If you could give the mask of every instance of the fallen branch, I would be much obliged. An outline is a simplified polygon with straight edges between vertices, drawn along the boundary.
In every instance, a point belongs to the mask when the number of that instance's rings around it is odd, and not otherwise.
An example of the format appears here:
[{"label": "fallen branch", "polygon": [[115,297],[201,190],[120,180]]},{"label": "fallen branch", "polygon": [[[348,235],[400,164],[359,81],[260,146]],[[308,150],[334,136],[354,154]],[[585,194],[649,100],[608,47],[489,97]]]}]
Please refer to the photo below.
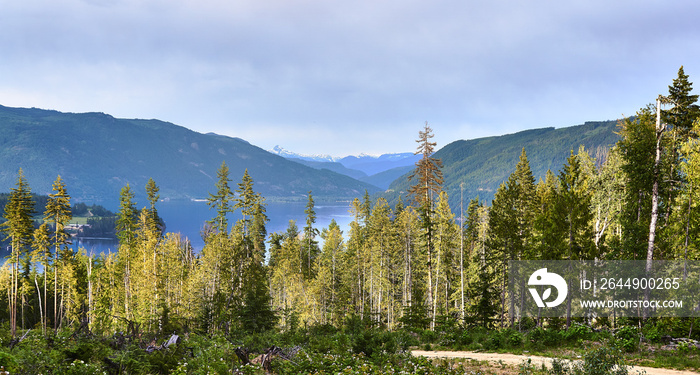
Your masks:
[{"label": "fallen branch", "polygon": [[146,348],[146,352],[151,353],[156,350],[158,350],[167,349],[170,345],[177,344],[180,340],[179,336],[174,334],[173,334],[168,341],[163,343],[162,345],[158,346],[155,345],[155,340]]},{"label": "fallen branch", "polygon": [[17,339],[16,338],[11,340],[9,344],[9,348],[11,349],[25,339],[30,331],[32,330],[30,329],[25,332],[25,333],[21,338]]},{"label": "fallen branch", "polygon": [[297,365],[291,358],[295,356],[301,349],[301,347],[297,346],[290,349],[287,353],[282,349],[274,345],[267,349],[265,353],[253,359],[250,363],[255,364],[260,364],[267,373],[271,373],[272,369],[271,367],[271,363],[273,359],[278,358],[285,360]]}]

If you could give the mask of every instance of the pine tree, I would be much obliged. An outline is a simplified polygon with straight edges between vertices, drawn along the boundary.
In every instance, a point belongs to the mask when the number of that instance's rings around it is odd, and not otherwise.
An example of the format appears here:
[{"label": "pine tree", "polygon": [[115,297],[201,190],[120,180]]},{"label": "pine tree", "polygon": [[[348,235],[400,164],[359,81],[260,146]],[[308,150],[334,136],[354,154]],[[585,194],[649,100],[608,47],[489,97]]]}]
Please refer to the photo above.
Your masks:
[{"label": "pine tree", "polygon": [[332,219],[328,227],[323,229],[320,235],[323,240],[323,250],[320,256],[319,275],[324,277],[317,277],[319,288],[323,293],[323,300],[321,304],[324,308],[324,313],[329,316],[323,321],[338,325],[341,321],[343,308],[339,302],[338,294],[340,287],[342,261],[345,251],[345,244],[343,238],[343,233],[336,221]]},{"label": "pine tree", "polygon": [[268,270],[264,267],[265,253],[266,224],[268,220],[264,200],[260,194],[254,192],[252,179],[246,170],[237,190],[238,196],[236,207],[241,208],[244,219],[235,228],[241,228],[237,234],[238,241],[233,238],[231,240],[235,242],[241,242],[244,253],[238,257],[240,266],[238,273],[240,278],[238,287],[241,300],[238,317],[245,331],[256,332],[269,329],[273,327],[277,319],[276,315],[272,309],[270,293]]},{"label": "pine tree", "polygon": [[[593,216],[591,210],[591,200],[592,194],[588,185],[588,179],[581,167],[581,163],[578,156],[571,151],[571,154],[559,175],[560,192],[557,202],[558,221],[566,236],[563,241],[566,246],[564,252],[566,260],[593,260],[598,255],[594,253],[593,232],[591,224]],[[566,326],[569,327],[571,323],[571,292],[567,299],[567,309]],[[573,279],[568,279],[567,285],[572,285]]]},{"label": "pine tree", "polygon": [[669,86],[669,95],[666,97],[673,107],[664,113],[664,119],[671,127],[674,133],[674,138],[677,138],[679,142],[685,142],[690,135],[693,129],[693,123],[700,115],[700,107],[696,104],[698,100],[698,95],[691,94],[693,84],[688,80],[689,76],[685,74],[683,66],[679,68],[677,78],[673,80],[673,84]]},{"label": "pine tree", "polygon": [[50,234],[46,222],[43,222],[34,232],[34,239],[32,244],[33,252],[32,257],[37,258],[43,269],[43,298],[41,298],[41,294],[37,291],[40,298],[40,302],[39,306],[41,315],[42,333],[47,334],[48,317],[47,304],[47,275],[49,267],[49,261],[51,257],[50,246]]},{"label": "pine tree", "polygon": [[[500,256],[493,260],[500,259],[498,265],[494,268],[501,270],[502,274],[498,276],[500,283],[500,288],[502,309],[505,310],[508,264],[508,260],[523,260],[532,258],[535,249],[533,234],[535,191],[534,178],[530,169],[525,149],[522,149],[520,157],[515,170],[496,192],[489,215],[489,234],[486,246]],[[508,295],[510,303],[509,314],[510,326],[514,324],[515,298]],[[501,324],[505,325],[505,311],[502,311]]]},{"label": "pine tree", "polygon": [[[671,174],[673,185],[668,196],[669,201],[674,202],[675,212],[672,212],[677,220],[670,220],[671,229],[668,237],[671,242],[676,242],[677,246],[671,246],[672,249],[684,248],[683,258],[686,257],[690,241],[693,218],[696,214],[693,209],[693,202],[694,190],[698,189],[697,180],[694,174],[695,155],[693,155],[697,150],[697,141],[700,135],[697,124],[700,117],[700,107],[696,104],[698,100],[698,95],[691,95],[692,85],[682,66],[678,70],[678,77],[673,80],[673,85],[669,87],[669,94],[667,98],[672,106],[670,110],[664,112],[664,120],[669,124],[674,142],[673,155],[674,160],[678,160],[678,168],[671,167]],[[684,239],[680,243],[676,239]],[[668,210],[666,214],[668,216],[671,210]]]},{"label": "pine tree", "polygon": [[483,266],[491,270],[499,270],[498,274],[495,272],[483,275],[494,278],[483,282],[490,288],[496,288],[500,294],[501,312],[500,321],[501,327],[505,327],[506,309],[506,294],[507,290],[506,286],[507,280],[506,274],[508,260],[513,260],[512,251],[516,246],[513,244],[517,242],[517,231],[513,230],[518,227],[515,222],[516,218],[516,214],[513,203],[514,199],[512,190],[508,189],[507,183],[502,183],[495,193],[489,213],[488,220],[488,236],[485,244],[488,255],[485,259],[487,263]]},{"label": "pine tree", "polygon": [[136,238],[137,232],[137,218],[138,212],[133,201],[134,195],[128,183],[120,192],[120,208],[117,216],[116,225],[117,237],[119,240],[119,249],[117,263],[122,274],[123,288],[124,294],[121,301],[124,303],[123,318],[128,321],[132,319],[133,315],[133,310],[131,305],[132,295],[132,264],[135,256],[137,244]]},{"label": "pine tree", "polygon": [[160,197],[159,192],[160,189],[152,178],[149,178],[145,187],[149,204],[147,211],[147,224],[151,227],[148,229],[158,234],[158,237],[162,237],[165,232],[165,224],[158,214],[157,210],[156,205]]},{"label": "pine tree", "polygon": [[454,215],[449,206],[449,199],[447,193],[443,191],[440,193],[436,209],[435,232],[436,269],[433,295],[435,296],[431,310],[432,314],[431,326],[434,330],[439,309],[442,310],[442,315],[447,315],[452,312],[449,307],[454,290],[455,280],[455,275],[453,272],[453,266],[455,258],[455,250],[457,247],[457,234],[459,229],[454,220]]},{"label": "pine tree", "polygon": [[558,220],[557,203],[559,195],[559,182],[551,170],[548,170],[544,180],[540,180],[536,187],[536,215],[533,224],[533,232],[535,245],[535,249],[532,259],[551,260],[562,260],[564,255],[562,251],[564,247],[563,242],[564,234]]},{"label": "pine tree", "polygon": [[[20,290],[20,261],[27,260],[24,264],[28,264],[28,256],[33,237],[33,225],[32,216],[34,212],[34,202],[31,195],[31,190],[21,168],[19,168],[18,177],[16,187],[11,190],[9,200],[5,207],[5,213],[4,217],[6,221],[2,225],[2,230],[10,241],[11,249],[11,284],[8,297],[10,318],[10,330],[12,337],[15,337],[17,328],[18,297]],[[23,273],[28,274],[29,269],[25,269]]]},{"label": "pine tree", "polygon": [[534,216],[535,189],[534,178],[530,168],[529,163],[525,149],[523,148],[514,172],[509,178],[507,182],[507,187],[512,193],[513,200],[512,202],[515,213],[514,223],[515,239],[511,253],[513,260],[527,259],[531,258],[532,246],[532,227]]},{"label": "pine tree", "polygon": [[215,208],[217,213],[216,217],[207,223],[212,224],[218,233],[228,233],[228,225],[227,214],[231,212],[230,201],[233,195],[228,183],[232,182],[229,178],[229,169],[224,160],[217,172],[217,180],[216,187],[217,191],[214,195],[210,193],[207,199],[207,203],[210,208]]},{"label": "pine tree", "polygon": [[416,164],[416,168],[409,177],[409,181],[417,178],[416,184],[411,186],[408,191],[413,197],[418,206],[429,211],[432,207],[434,198],[442,189],[443,180],[442,169],[442,161],[433,157],[434,149],[437,143],[429,141],[434,137],[431,129],[426,121],[423,131],[419,131],[419,139],[415,141],[420,144],[415,154],[421,154],[422,158]]},{"label": "pine tree", "polygon": [[436,143],[430,141],[434,136],[431,129],[426,121],[423,131],[419,131],[419,139],[415,141],[419,144],[416,154],[421,154],[422,158],[416,163],[416,168],[413,173],[409,176],[409,180],[418,179],[415,184],[410,187],[408,191],[413,197],[414,201],[417,205],[420,216],[423,229],[425,248],[427,255],[428,282],[427,289],[427,295],[428,305],[431,306],[435,297],[433,294],[433,236],[434,232],[433,223],[433,214],[434,196],[438,194],[442,189],[443,180],[442,169],[442,161],[432,157]]},{"label": "pine tree", "polygon": [[59,261],[65,263],[73,255],[67,251],[62,251],[69,242],[69,236],[64,227],[69,223],[72,218],[72,214],[70,202],[70,197],[67,193],[66,187],[59,175],[52,185],[53,191],[49,196],[44,214],[44,219],[48,222],[52,224],[54,228],[52,241],[54,246],[54,256],[55,254],[54,266],[54,328],[57,328],[57,315],[59,265]]},{"label": "pine tree", "polygon": [[[655,158],[654,151],[657,143],[654,111],[651,106],[640,110],[635,117],[623,120],[620,124],[620,132],[621,138],[617,145],[620,151],[622,159],[622,169],[625,180],[625,200],[622,206],[623,212],[621,220],[622,228],[622,251],[617,255],[624,259],[646,259],[651,213],[651,206],[652,188],[655,178],[653,166]],[[666,187],[666,184],[662,184],[660,188],[662,193]]]},{"label": "pine tree", "polygon": [[315,262],[320,250],[318,247],[318,242],[314,239],[319,233],[318,229],[314,228],[314,225],[316,221],[316,214],[314,208],[315,204],[311,192],[309,190],[307,204],[304,212],[306,215],[306,225],[303,229],[303,246],[302,251],[304,251],[304,269],[303,273],[306,279],[309,280],[315,277]]},{"label": "pine tree", "polygon": [[592,260],[598,255],[594,253],[593,232],[591,225],[593,216],[591,209],[592,193],[588,184],[588,179],[581,166],[580,157],[571,151],[570,156],[559,174],[560,193],[556,202],[557,221],[565,234],[564,243],[566,247],[563,252],[564,259],[573,260]]},{"label": "pine tree", "polygon": [[247,236],[251,220],[253,216],[256,205],[261,199],[261,197],[253,191],[253,180],[246,169],[240,183],[238,183],[238,187],[235,192],[237,196],[235,200],[234,209],[240,209],[243,217],[242,222],[244,235]]}]

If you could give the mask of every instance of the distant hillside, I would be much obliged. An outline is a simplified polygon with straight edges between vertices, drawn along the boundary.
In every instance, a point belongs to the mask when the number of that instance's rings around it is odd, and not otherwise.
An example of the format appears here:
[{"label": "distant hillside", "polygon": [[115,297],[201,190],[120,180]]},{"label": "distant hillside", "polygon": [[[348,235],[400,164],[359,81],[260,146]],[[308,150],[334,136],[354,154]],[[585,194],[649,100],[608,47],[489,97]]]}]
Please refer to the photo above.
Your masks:
[{"label": "distant hillside", "polygon": [[374,174],[370,176],[359,178],[360,181],[366,182],[378,187],[384,190],[388,189],[393,182],[400,177],[411,172],[415,168],[415,164],[410,164],[412,165],[406,166],[396,167],[385,171]]},{"label": "distant hillside", "polygon": [[358,156],[347,156],[342,158],[325,155],[303,155],[285,149],[277,145],[270,152],[288,159],[316,169],[327,169],[373,185],[382,189],[387,189],[393,181],[414,167],[415,163],[420,159],[420,155],[416,155],[413,153],[394,153],[384,154],[377,156],[362,154]]},{"label": "distant hillside", "polygon": [[288,199],[301,198],[311,189],[315,197],[341,198],[362,195],[366,189],[371,192],[378,191],[375,187],[334,172],[310,168],[269,153],[240,139],[212,134],[201,134],[173,124],[155,120],[117,119],[104,113],[87,113],[77,114],[35,109],[0,107],[0,188],[0,192],[6,192],[15,186],[18,168],[23,168],[33,192],[43,194],[51,193],[51,185],[58,174],[62,176],[72,197],[84,201],[117,201],[120,189],[129,183],[137,194],[142,196],[147,178],[153,178],[160,188],[161,198],[204,198],[215,189],[216,172],[224,159],[230,169],[230,176],[234,189],[247,167],[254,182],[256,191],[269,199],[280,198]]},{"label": "distant hillside", "polygon": [[[587,149],[608,148],[619,140],[619,136],[615,133],[617,121],[604,122],[587,122],[583,125],[561,128],[547,128],[530,130],[501,136],[455,141],[445,146],[435,153],[434,157],[441,159],[443,163],[444,187],[450,196],[451,205],[458,208],[460,193],[460,183],[464,183],[464,199],[467,201],[478,196],[482,200],[491,201],[499,185],[514,171],[523,147],[526,151],[530,165],[536,180],[543,178],[549,168],[556,174],[563,166],[572,149],[576,152],[581,144]],[[396,203],[399,193],[405,198],[409,183],[405,174],[393,182],[385,195],[391,203]]]},{"label": "distant hillside", "polygon": [[420,159],[420,155],[417,155],[410,153],[403,153],[383,154],[379,156],[362,155],[358,156],[347,156],[337,161],[345,166],[345,167],[362,171],[370,176],[396,168],[412,166]]},{"label": "distant hillside", "polygon": [[288,158],[288,160],[293,161],[312,168],[322,170],[320,169],[325,169],[341,174],[351,177],[358,180],[363,181],[363,179],[369,177],[365,173],[359,170],[346,168],[344,165],[338,162],[317,161],[305,160],[307,159]]}]

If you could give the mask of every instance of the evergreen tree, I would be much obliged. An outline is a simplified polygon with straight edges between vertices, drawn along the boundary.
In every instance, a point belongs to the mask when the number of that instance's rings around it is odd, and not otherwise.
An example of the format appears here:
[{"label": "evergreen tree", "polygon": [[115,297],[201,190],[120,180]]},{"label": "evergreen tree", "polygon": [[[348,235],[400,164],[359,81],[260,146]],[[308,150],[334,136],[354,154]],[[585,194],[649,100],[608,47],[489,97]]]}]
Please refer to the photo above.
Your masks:
[{"label": "evergreen tree", "polygon": [[[52,185],[53,191],[49,196],[44,213],[44,219],[53,225],[53,236],[52,240],[54,247],[54,314],[54,328],[57,328],[58,292],[59,262],[64,263],[69,261],[73,254],[66,246],[69,242],[70,237],[65,230],[65,226],[69,223],[72,218],[72,214],[70,202],[70,197],[67,193],[66,187],[59,175]],[[46,277],[46,268],[44,273]],[[46,294],[44,298],[46,301]]]},{"label": "evergreen tree", "polygon": [[238,287],[241,300],[241,304],[238,310],[238,316],[244,330],[254,332],[270,329],[275,323],[277,319],[271,304],[268,270],[264,267],[265,253],[266,224],[268,220],[264,200],[260,194],[254,192],[252,179],[246,170],[237,190],[238,196],[236,207],[242,209],[243,219],[236,227],[239,231],[237,235],[240,239],[244,253],[236,257],[239,261],[238,274],[240,278]]},{"label": "evergreen tree", "polygon": [[409,176],[409,180],[417,179],[416,183],[410,187],[408,191],[417,205],[421,220],[423,231],[424,241],[424,245],[427,255],[427,267],[428,273],[427,298],[429,307],[433,304],[433,246],[433,204],[434,196],[438,194],[442,189],[442,185],[444,180],[442,173],[442,161],[432,157],[436,143],[430,141],[434,136],[431,129],[426,121],[423,131],[419,131],[419,139],[415,141],[419,144],[416,154],[421,154],[422,158],[416,163],[416,167],[413,173]]},{"label": "evergreen tree", "polygon": [[536,215],[533,224],[533,229],[535,245],[535,250],[532,259],[553,260],[559,260],[563,259],[562,249],[564,248],[563,242],[564,234],[561,226],[558,221],[557,202],[559,198],[559,182],[552,172],[548,170],[544,180],[540,180],[536,187]]},{"label": "evergreen tree", "polygon": [[[559,233],[566,233],[563,242],[566,247],[563,251],[564,259],[571,260],[593,260],[598,255],[594,253],[593,232],[591,225],[593,216],[591,210],[591,194],[586,176],[582,169],[579,157],[572,152],[559,175],[560,193],[556,202],[557,221],[562,229]],[[571,302],[572,296],[570,288],[567,298],[567,311],[566,324],[568,329],[571,323]],[[571,288],[573,280],[569,277],[567,284]]]},{"label": "evergreen tree", "polygon": [[158,214],[157,210],[156,205],[160,197],[159,192],[160,189],[151,177],[147,182],[146,187],[147,199],[149,203],[149,206],[147,210],[147,224],[151,227],[150,230],[158,234],[158,237],[162,237],[165,232],[165,224]]},{"label": "evergreen tree", "polygon": [[495,195],[489,215],[489,233],[486,246],[498,256],[491,258],[498,263],[495,268],[503,272],[499,275],[502,311],[501,324],[505,325],[505,303],[508,297],[510,303],[509,314],[510,326],[514,324],[515,300],[514,296],[507,296],[507,283],[508,261],[529,259],[533,257],[535,249],[533,235],[535,192],[534,178],[530,169],[525,149],[523,149],[518,163],[515,170],[509,177],[507,181],[500,186]]},{"label": "evergreen tree", "polygon": [[42,265],[43,271],[43,299],[39,293],[40,301],[39,307],[40,309],[41,317],[42,333],[47,334],[48,319],[47,302],[47,275],[49,267],[49,261],[51,257],[50,246],[50,234],[46,222],[43,222],[34,232],[34,239],[32,245],[33,250],[32,257],[34,258],[38,258],[38,263]]},{"label": "evergreen tree", "polygon": [[421,153],[422,157],[416,164],[416,168],[409,177],[409,180],[417,179],[416,183],[409,188],[409,194],[412,195],[418,207],[428,210],[432,209],[433,197],[441,191],[444,179],[442,173],[442,161],[432,157],[436,143],[430,141],[434,136],[431,129],[426,121],[423,131],[419,131],[419,139],[415,141],[419,144],[416,155]]},{"label": "evergreen tree", "polygon": [[134,313],[131,305],[132,295],[132,264],[135,258],[137,243],[136,239],[137,233],[137,218],[138,212],[135,206],[134,200],[134,194],[129,185],[129,183],[120,190],[120,208],[117,216],[116,225],[117,237],[119,240],[119,249],[116,269],[120,269],[120,275],[123,282],[123,295],[121,298],[124,308],[116,311],[123,312],[123,319],[130,322]]},{"label": "evergreen tree", "polygon": [[453,306],[455,301],[452,298],[454,293],[454,289],[457,284],[453,265],[456,258],[455,250],[457,247],[457,234],[459,229],[454,220],[454,215],[449,206],[449,199],[447,193],[443,191],[440,193],[436,209],[435,230],[435,256],[436,261],[434,289],[433,293],[434,297],[432,308],[432,318],[431,325],[434,330],[439,309],[444,316],[454,312],[450,310],[451,301]]},{"label": "evergreen tree", "polygon": [[511,252],[517,239],[517,232],[512,229],[517,227],[514,221],[516,217],[513,202],[512,192],[505,183],[502,183],[496,192],[489,211],[488,222],[488,236],[485,244],[488,255],[485,259],[486,263],[482,266],[491,270],[499,270],[499,273],[484,274],[484,276],[494,276],[483,284],[496,289],[500,295],[501,311],[500,321],[501,327],[505,327],[506,309],[507,276],[506,276],[508,260],[514,259]]},{"label": "evergreen tree", "polygon": [[128,184],[120,190],[120,208],[117,217],[116,225],[117,237],[121,246],[134,246],[137,225],[136,223],[138,211],[133,200],[135,195]]},{"label": "evergreen tree", "polygon": [[318,280],[318,289],[322,295],[321,306],[328,317],[323,320],[329,322],[337,325],[341,323],[342,311],[344,310],[339,301],[338,294],[340,288],[342,261],[345,251],[345,245],[343,237],[343,233],[336,221],[332,219],[328,227],[323,229],[320,235],[323,240],[323,250],[320,256],[319,272],[316,280]]},{"label": "evergreen tree", "polygon": [[[621,139],[617,143],[622,159],[622,164],[621,168],[625,177],[625,200],[623,206],[623,214],[621,219],[622,229],[622,251],[617,255],[624,259],[646,259],[651,213],[652,188],[655,178],[653,165],[655,157],[654,152],[657,142],[654,111],[652,107],[646,107],[638,112],[634,118],[629,118],[621,121],[620,128]],[[660,193],[666,190],[666,184],[661,184]],[[666,205],[661,205],[662,210]]]},{"label": "evergreen tree", "polygon": [[245,236],[248,236],[248,231],[252,218],[253,218],[256,205],[261,199],[261,197],[253,191],[253,180],[246,169],[242,178],[235,192],[237,196],[235,200],[234,209],[240,209],[243,217],[242,221],[243,227],[243,232]]},{"label": "evergreen tree", "polygon": [[218,233],[228,233],[228,224],[227,215],[230,211],[231,213],[230,200],[233,194],[229,186],[230,179],[229,178],[229,169],[224,160],[217,172],[217,179],[216,187],[217,191],[214,195],[210,193],[208,198],[207,203],[210,208],[215,208],[217,213],[216,217],[208,222],[213,225]]},{"label": "evergreen tree", "polygon": [[[17,327],[18,298],[20,291],[20,267],[22,260],[27,268],[29,261],[29,252],[33,237],[33,225],[32,216],[34,212],[34,202],[31,195],[31,190],[21,168],[19,168],[18,177],[16,187],[11,190],[9,200],[5,207],[4,217],[6,221],[2,225],[2,230],[10,241],[11,251],[11,283],[8,296],[10,319],[10,334],[15,338]],[[21,273],[28,275],[29,269],[24,269]]]},{"label": "evergreen tree", "polygon": [[566,247],[562,253],[563,259],[576,260],[592,260],[598,255],[594,253],[593,233],[591,225],[593,216],[591,210],[591,203],[592,193],[588,184],[588,179],[582,169],[579,155],[575,155],[573,151],[559,174],[559,182],[560,192],[556,203],[557,221],[563,230],[561,232],[565,233],[564,243]]},{"label": "evergreen tree", "polygon": [[689,76],[685,74],[683,66],[678,69],[678,76],[673,80],[673,84],[669,86],[669,92],[667,99],[673,107],[664,113],[665,120],[671,127],[671,129],[674,133],[674,138],[677,138],[678,142],[685,142],[691,136],[694,121],[700,116],[700,107],[696,104],[698,100],[698,95],[691,94],[693,84],[688,80]]},{"label": "evergreen tree", "polygon": [[315,262],[320,250],[318,247],[318,242],[314,239],[319,233],[318,229],[314,228],[314,225],[316,221],[316,214],[314,208],[315,204],[311,192],[309,190],[307,204],[304,212],[306,215],[306,225],[303,229],[304,237],[303,241],[304,261],[304,269],[303,273],[306,279],[309,280],[315,276]]}]

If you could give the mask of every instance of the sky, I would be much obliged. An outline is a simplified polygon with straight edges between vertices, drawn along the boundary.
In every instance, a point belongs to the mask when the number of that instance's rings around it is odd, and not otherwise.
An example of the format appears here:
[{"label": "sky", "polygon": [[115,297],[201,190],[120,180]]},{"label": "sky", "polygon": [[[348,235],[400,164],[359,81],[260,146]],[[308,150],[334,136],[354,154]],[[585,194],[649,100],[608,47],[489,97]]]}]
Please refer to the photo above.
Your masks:
[{"label": "sky", "polygon": [[433,130],[438,149],[455,140],[505,134],[533,128],[573,126],[589,121],[613,120],[631,115],[666,92],[682,65],[691,82],[700,78],[700,1],[694,0],[354,0],[0,0],[0,106],[48,108],[65,112],[104,112],[119,118],[162,119],[203,133],[212,132],[244,139],[267,150],[277,145],[298,153],[340,156],[415,151],[418,134],[427,120]]}]

